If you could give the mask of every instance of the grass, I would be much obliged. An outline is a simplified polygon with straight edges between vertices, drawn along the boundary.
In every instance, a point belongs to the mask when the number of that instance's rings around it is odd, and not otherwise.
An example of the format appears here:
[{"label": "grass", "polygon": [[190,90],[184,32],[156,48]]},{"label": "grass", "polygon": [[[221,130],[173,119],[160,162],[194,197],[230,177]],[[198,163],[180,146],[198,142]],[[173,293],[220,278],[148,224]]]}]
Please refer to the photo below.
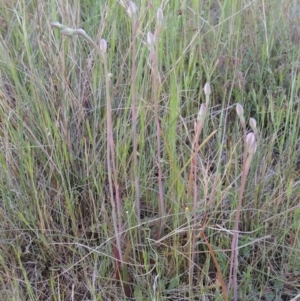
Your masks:
[{"label": "grass", "polygon": [[[3,300],[164,300],[254,300],[276,301],[297,300],[300,293],[300,214],[299,197],[300,193],[299,74],[299,46],[300,38],[297,1],[246,0],[220,1],[137,1],[137,11],[128,16],[126,1],[76,1],[66,6],[65,1],[2,1],[0,5],[0,198],[0,290]],[[238,102],[243,107],[247,133],[252,132],[249,122],[250,116],[257,121],[257,145],[244,186],[243,164],[247,150],[244,143],[245,133],[235,109]],[[72,29],[82,28],[103,52],[103,39],[108,43],[105,56],[79,35],[66,36],[51,25],[54,20]],[[211,94],[205,95],[203,87],[210,82]],[[200,106],[205,103],[207,111],[199,117]],[[148,37],[150,31],[156,38],[154,43]],[[164,13],[157,16],[159,5]]]}]

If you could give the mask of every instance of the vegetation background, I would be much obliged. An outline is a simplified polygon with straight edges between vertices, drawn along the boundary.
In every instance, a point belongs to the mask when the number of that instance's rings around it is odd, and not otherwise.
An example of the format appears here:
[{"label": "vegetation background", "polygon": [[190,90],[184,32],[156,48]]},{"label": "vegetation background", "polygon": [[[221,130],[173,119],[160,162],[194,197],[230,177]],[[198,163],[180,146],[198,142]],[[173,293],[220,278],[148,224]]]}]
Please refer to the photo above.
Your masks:
[{"label": "vegetation background", "polygon": [[[0,295],[2,300],[122,300],[130,297],[135,300],[227,300],[223,284],[228,285],[231,247],[240,184],[243,149],[243,134],[235,108],[236,103],[242,103],[247,124],[250,117],[256,118],[259,133],[258,146],[247,180],[239,223],[238,286],[239,300],[256,300],[277,301],[296,300],[300,293],[300,156],[299,119],[300,59],[300,5],[298,0],[228,0],[136,1],[137,13],[136,52],[133,56],[132,18],[128,14],[126,1],[72,0],[2,0],[0,4],[0,247]],[[197,153],[197,206],[195,210],[189,184],[194,127],[201,104],[205,102],[203,87],[209,81],[211,88],[208,112],[199,142],[200,147]],[[108,98],[112,107],[111,115],[114,141],[116,181],[121,202],[121,213],[116,218],[123,223],[122,229],[114,227],[113,209],[109,185],[111,177],[108,168],[111,163],[107,161]],[[82,28],[98,45],[103,37],[107,42],[107,74],[101,56],[77,35],[67,37],[51,26],[53,20],[71,28]],[[159,6],[163,11],[162,29],[155,45],[159,78],[156,84],[146,34],[155,30]],[[136,98],[136,133],[138,152],[133,153],[132,97]],[[125,267],[120,275],[115,239],[121,236],[121,248]],[[161,128],[160,158],[157,153],[157,117]],[[165,212],[160,212],[160,183],[162,183]],[[140,217],[136,214],[136,187],[139,187]],[[155,235],[162,219],[165,227],[157,239]],[[131,72],[134,61],[136,65],[136,76]],[[154,99],[158,99],[158,108],[156,112]],[[135,155],[139,165],[133,164]]]}]

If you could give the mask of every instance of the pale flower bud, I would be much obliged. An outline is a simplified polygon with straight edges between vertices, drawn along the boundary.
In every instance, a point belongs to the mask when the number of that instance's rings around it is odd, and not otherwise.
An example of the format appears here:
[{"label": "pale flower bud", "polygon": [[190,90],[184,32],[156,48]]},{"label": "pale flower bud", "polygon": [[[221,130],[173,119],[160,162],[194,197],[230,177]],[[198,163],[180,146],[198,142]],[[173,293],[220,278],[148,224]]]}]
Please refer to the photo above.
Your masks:
[{"label": "pale flower bud", "polygon": [[198,113],[197,120],[203,122],[205,118],[207,109],[206,104],[202,103],[200,109]]},{"label": "pale flower bud", "polygon": [[65,26],[60,23],[56,21],[55,22],[51,22],[51,27],[58,28],[58,29],[62,29],[67,28]]},{"label": "pale flower bud", "polygon": [[76,31],[78,35],[86,36],[87,35],[85,31],[82,29],[77,29]]},{"label": "pale flower bud", "polygon": [[106,53],[107,49],[107,43],[105,39],[101,39],[100,44],[100,49],[102,53]]},{"label": "pale flower bud", "polygon": [[253,155],[256,151],[257,145],[255,137],[255,134],[253,132],[249,132],[251,133],[248,133],[246,137],[246,141],[248,153]]},{"label": "pale flower bud", "polygon": [[252,144],[255,140],[255,136],[253,132],[249,132],[251,133],[248,133],[246,137],[246,141],[247,145],[248,145]]},{"label": "pale flower bud", "polygon": [[208,96],[211,94],[211,88],[209,83],[206,83],[204,87],[204,93],[207,97]]},{"label": "pale flower bud", "polygon": [[158,8],[157,13],[157,20],[159,25],[161,26],[163,23],[164,17],[162,8],[160,8],[162,7]]},{"label": "pale flower bud", "polygon": [[150,32],[148,32],[147,37],[147,42],[149,46],[151,46],[155,45],[155,39],[154,35]]},{"label": "pale flower bud", "polygon": [[249,122],[252,129],[256,136],[257,139],[258,136],[258,130],[256,126],[257,124],[255,119],[254,118],[250,118],[250,122]]},{"label": "pale flower bud", "polygon": [[249,122],[251,127],[253,130],[256,129],[256,124],[257,124],[255,119],[254,118],[250,118],[250,122]]},{"label": "pale flower bud", "polygon": [[257,149],[257,143],[255,140],[249,147],[249,151],[248,149],[249,154],[253,155],[253,153],[254,155]]},{"label": "pale flower bud", "polygon": [[243,116],[244,115],[244,111],[242,105],[238,103],[237,103],[236,107],[236,111],[239,117]]},{"label": "pale flower bud", "polygon": [[245,129],[246,125],[245,122],[244,113],[243,106],[241,104],[237,103],[236,108],[237,115],[239,116],[240,121],[243,128]]},{"label": "pale flower bud", "polygon": [[65,29],[61,30],[61,34],[68,36],[71,36],[77,34],[77,33],[76,29],[68,28],[63,28]]},{"label": "pale flower bud", "polygon": [[127,12],[130,18],[131,18],[136,15],[137,11],[137,7],[135,3],[131,1],[129,1]]}]

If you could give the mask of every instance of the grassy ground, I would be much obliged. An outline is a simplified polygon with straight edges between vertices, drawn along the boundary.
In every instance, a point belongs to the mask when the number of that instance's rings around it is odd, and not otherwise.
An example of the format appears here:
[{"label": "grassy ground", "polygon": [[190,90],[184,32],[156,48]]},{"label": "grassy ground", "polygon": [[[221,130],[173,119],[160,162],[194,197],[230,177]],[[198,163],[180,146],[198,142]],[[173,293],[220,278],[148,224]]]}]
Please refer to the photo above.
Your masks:
[{"label": "grassy ground", "polygon": [[[249,117],[256,118],[259,133],[257,149],[247,178],[238,225],[239,232],[237,280],[238,300],[255,300],[278,301],[295,300],[300,293],[300,137],[299,133],[300,43],[299,4],[297,0],[233,0],[137,1],[137,16],[128,17],[125,1],[2,0],[0,7],[0,197],[0,293],[2,300],[123,300],[130,297],[136,300],[233,300],[233,285],[229,289],[232,246],[243,165],[243,130],[235,108],[236,103],[242,103],[248,131]],[[82,28],[99,45],[102,38],[108,42],[107,54],[99,53],[78,35],[66,36],[50,25],[53,20],[71,28]],[[194,127],[200,106],[206,99],[203,88],[208,81],[212,90],[203,129],[198,141],[194,143],[196,132]],[[153,46],[147,44],[147,33],[161,30]],[[161,4],[164,17],[162,24],[156,13]]]}]

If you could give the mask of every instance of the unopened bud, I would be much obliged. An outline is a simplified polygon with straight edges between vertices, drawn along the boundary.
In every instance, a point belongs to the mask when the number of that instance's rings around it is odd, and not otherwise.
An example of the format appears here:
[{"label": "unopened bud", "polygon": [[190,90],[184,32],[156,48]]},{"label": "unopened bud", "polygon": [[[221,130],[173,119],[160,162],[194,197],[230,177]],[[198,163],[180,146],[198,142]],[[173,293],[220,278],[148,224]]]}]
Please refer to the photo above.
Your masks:
[{"label": "unopened bud", "polygon": [[245,129],[246,125],[245,121],[244,114],[243,106],[241,104],[237,103],[236,108],[237,115],[239,116],[240,121],[243,128]]},{"label": "unopened bud", "polygon": [[242,105],[238,103],[237,103],[236,107],[236,111],[239,117],[243,116],[244,115],[244,111]]},{"label": "unopened bud", "polygon": [[249,147],[249,151],[248,149],[249,154],[253,155],[253,153],[254,155],[257,149],[257,143],[255,140]]},{"label": "unopened bud", "polygon": [[206,104],[202,103],[200,109],[198,113],[197,120],[203,122],[205,118],[207,109]]},{"label": "unopened bud", "polygon": [[163,23],[164,17],[162,8],[160,8],[162,7],[158,8],[157,13],[157,20],[159,25],[161,26]]},{"label": "unopened bud", "polygon": [[206,83],[204,87],[204,93],[207,97],[208,96],[211,94],[211,88],[209,83]]},{"label": "unopened bud", "polygon": [[65,29],[61,30],[61,34],[68,36],[71,36],[77,34],[77,31],[75,29],[69,28],[63,28]]},{"label": "unopened bud", "polygon": [[150,32],[148,32],[147,37],[147,42],[149,46],[154,46],[155,44],[155,39],[154,35]]},{"label": "unopened bud", "polygon": [[107,49],[107,43],[105,39],[101,39],[100,44],[100,49],[102,53],[106,53]]},{"label": "unopened bud", "polygon": [[129,1],[127,12],[129,16],[130,18],[131,16],[131,18],[135,16],[137,12],[137,7],[135,3],[131,1]]},{"label": "unopened bud", "polygon": [[58,29],[62,29],[67,28],[65,26],[60,23],[56,21],[55,22],[51,22],[51,27],[58,28]]},{"label": "unopened bud", "polygon": [[246,141],[248,153],[253,155],[256,151],[257,145],[255,137],[255,134],[253,132],[249,132],[251,133],[248,133],[246,137]]},{"label": "unopened bud", "polygon": [[254,118],[250,118],[250,122],[249,122],[251,127],[253,131],[256,136],[257,139],[258,135],[258,132],[256,120]]},{"label": "unopened bud", "polygon": [[77,29],[76,32],[78,35],[86,36],[87,35],[85,31],[84,30],[80,28],[81,29]]},{"label": "unopened bud", "polygon": [[256,124],[257,124],[255,119],[254,118],[250,118],[250,122],[249,122],[251,127],[253,130],[256,129]]}]

